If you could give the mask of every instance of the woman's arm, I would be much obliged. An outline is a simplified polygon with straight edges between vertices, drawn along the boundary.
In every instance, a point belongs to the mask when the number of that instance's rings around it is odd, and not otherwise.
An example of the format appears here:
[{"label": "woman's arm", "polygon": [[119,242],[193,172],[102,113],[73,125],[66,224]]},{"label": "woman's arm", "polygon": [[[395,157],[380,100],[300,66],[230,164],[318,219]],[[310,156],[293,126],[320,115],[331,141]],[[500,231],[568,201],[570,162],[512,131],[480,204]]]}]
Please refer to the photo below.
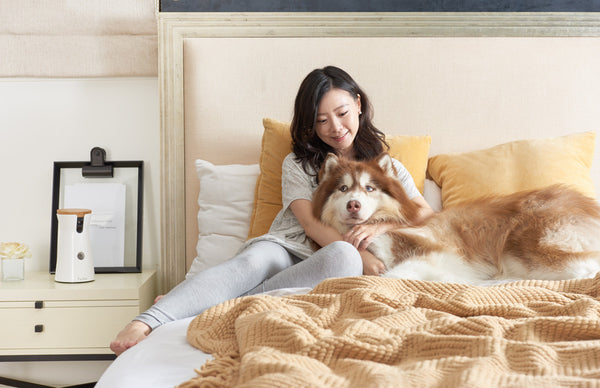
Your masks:
[{"label": "woman's arm", "polygon": [[[320,246],[325,246],[335,241],[343,240],[342,235],[333,228],[325,225],[313,216],[311,201],[304,199],[297,199],[290,203],[290,208],[308,236]],[[385,266],[382,261],[377,258],[369,252],[365,250],[359,250],[363,263],[363,273],[366,275],[379,275],[385,271]]]},{"label": "woman's arm", "polygon": [[422,196],[417,196],[413,198],[412,197],[412,201],[417,204],[418,208],[416,221],[415,219],[414,223],[415,225],[419,225],[425,221],[429,218],[434,215],[434,211]]},{"label": "woman's arm", "polygon": [[311,201],[304,199],[296,199],[290,203],[290,208],[299,222],[308,237],[309,237],[319,245],[323,247],[335,241],[342,240],[342,236],[332,227],[327,226],[314,217],[312,213],[312,206]]},{"label": "woman's arm", "polygon": [[[378,236],[385,233],[390,230],[398,227],[400,224],[389,222],[380,222],[382,223],[363,225],[356,225],[343,236],[344,240],[354,245],[357,249],[362,250],[366,249],[373,240]],[[418,206],[417,217],[413,222],[415,225],[419,225],[435,213],[434,212],[422,196],[416,196],[411,200]]]}]

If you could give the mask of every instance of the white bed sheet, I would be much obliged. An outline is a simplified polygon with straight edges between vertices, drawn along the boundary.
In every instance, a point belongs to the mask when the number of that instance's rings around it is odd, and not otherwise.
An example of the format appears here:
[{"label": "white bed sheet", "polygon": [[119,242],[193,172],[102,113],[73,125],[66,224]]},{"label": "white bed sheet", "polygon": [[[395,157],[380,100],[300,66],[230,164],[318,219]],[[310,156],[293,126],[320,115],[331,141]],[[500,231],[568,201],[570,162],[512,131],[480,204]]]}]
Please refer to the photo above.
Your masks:
[{"label": "white bed sheet", "polygon": [[107,369],[101,377],[96,386],[100,388],[134,387],[174,387],[196,376],[194,369],[202,366],[211,356],[191,346],[186,339],[187,328],[193,317],[168,323],[157,328],[143,341],[121,354]]},{"label": "white bed sheet", "polygon": [[[98,381],[96,388],[148,388],[174,387],[197,376],[194,369],[198,369],[213,356],[195,348],[188,343],[186,336],[188,326],[194,317],[169,322],[157,328],[143,341],[121,354],[107,369]],[[269,295],[280,296],[299,294],[304,294],[310,291],[310,288],[286,288],[268,292]]]}]

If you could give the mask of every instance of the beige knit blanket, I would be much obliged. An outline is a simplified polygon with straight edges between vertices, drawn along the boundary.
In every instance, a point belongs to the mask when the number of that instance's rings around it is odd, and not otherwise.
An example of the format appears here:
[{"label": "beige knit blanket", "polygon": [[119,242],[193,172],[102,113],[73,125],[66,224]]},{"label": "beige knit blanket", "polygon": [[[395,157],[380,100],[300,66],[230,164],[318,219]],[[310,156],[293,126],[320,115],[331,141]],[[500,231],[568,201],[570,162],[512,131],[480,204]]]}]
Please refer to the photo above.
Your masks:
[{"label": "beige knit blanket", "polygon": [[515,387],[600,386],[600,349],[600,278],[568,281],[526,281],[491,287],[480,287],[432,282],[398,280],[364,276],[328,280],[319,285],[310,294],[290,297],[255,296],[239,298],[214,307],[195,318],[189,326],[188,339],[193,346],[214,355],[215,359],[202,366],[198,377],[184,383],[182,387],[444,387]]}]

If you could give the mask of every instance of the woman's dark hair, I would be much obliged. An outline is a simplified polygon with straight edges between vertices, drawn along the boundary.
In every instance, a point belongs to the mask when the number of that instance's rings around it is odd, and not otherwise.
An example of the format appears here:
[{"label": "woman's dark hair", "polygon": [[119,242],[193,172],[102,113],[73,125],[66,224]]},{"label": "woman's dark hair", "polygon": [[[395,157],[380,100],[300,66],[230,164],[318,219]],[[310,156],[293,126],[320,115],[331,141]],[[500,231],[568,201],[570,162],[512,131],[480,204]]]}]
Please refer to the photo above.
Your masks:
[{"label": "woman's dark hair", "polygon": [[359,128],[353,144],[354,157],[358,160],[367,160],[373,158],[389,148],[384,134],[372,124],[373,109],[368,97],[347,72],[334,66],[328,66],[321,69],[316,69],[309,73],[302,82],[296,97],[294,108],[294,113],[291,125],[292,147],[297,159],[302,162],[303,169],[309,174],[308,166],[312,167],[314,171],[318,172],[328,153],[335,152],[333,148],[322,141],[313,129],[316,121],[318,106],[323,96],[331,89],[343,89],[356,99],[360,96],[362,113],[359,118]]}]

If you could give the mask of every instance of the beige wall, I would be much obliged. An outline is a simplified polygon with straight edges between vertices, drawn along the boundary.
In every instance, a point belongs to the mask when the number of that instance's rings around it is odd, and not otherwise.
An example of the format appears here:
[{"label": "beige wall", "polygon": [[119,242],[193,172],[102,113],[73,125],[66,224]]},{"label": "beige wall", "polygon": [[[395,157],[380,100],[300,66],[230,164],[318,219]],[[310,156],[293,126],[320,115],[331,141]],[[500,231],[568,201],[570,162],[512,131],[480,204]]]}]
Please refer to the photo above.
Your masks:
[{"label": "beige wall", "polygon": [[[600,37],[468,37],[418,38],[396,37],[352,38],[304,38],[192,38],[184,40],[186,130],[204,137],[185,144],[193,148],[190,158],[202,157],[215,162],[257,161],[262,130],[261,119],[266,116],[285,121],[291,120],[294,95],[303,77],[312,69],[331,64],[345,68],[369,94],[375,108],[375,124],[388,133],[433,134],[431,154],[471,150],[521,138],[600,129],[597,105],[600,97]],[[221,136],[213,136],[209,129],[218,130]],[[600,173],[595,183],[600,193]]]}]

